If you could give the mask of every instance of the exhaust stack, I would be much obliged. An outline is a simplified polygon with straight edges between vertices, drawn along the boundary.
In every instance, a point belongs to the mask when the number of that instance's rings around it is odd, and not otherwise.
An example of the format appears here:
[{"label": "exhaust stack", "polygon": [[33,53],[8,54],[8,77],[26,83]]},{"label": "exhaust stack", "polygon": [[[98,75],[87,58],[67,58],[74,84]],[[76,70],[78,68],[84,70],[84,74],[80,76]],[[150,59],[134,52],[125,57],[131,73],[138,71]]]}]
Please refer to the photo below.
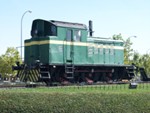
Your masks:
[{"label": "exhaust stack", "polygon": [[93,23],[90,19],[89,21],[89,34],[92,38],[93,34]]}]

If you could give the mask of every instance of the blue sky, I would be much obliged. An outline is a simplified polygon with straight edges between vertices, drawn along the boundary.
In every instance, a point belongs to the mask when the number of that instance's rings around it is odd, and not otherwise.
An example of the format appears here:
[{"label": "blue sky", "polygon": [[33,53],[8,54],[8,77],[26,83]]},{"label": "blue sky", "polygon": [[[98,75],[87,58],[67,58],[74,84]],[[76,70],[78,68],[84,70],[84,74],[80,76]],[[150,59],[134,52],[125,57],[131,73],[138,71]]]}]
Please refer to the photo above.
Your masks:
[{"label": "blue sky", "polygon": [[23,19],[23,40],[31,38],[30,33],[31,25],[33,20],[39,18],[49,20],[55,20],[75,22],[82,23],[88,25],[88,20],[93,20],[94,36],[105,37],[111,37],[115,34],[121,33],[124,39],[125,39],[136,34],[137,38],[130,38],[133,43],[132,48],[136,51],[140,52],[142,54],[149,52],[150,54],[150,0],[1,0],[0,7],[0,55],[5,53],[7,47],[16,47],[20,46],[20,36],[21,22],[21,18],[24,12],[28,10],[32,10],[32,13],[26,13]]}]

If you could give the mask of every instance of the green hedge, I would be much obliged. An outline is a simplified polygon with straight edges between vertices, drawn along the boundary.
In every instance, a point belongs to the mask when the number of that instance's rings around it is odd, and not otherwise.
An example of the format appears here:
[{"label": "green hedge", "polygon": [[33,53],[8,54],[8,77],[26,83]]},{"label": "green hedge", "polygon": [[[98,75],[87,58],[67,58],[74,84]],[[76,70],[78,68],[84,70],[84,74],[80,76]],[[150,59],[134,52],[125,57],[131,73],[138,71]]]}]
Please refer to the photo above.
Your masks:
[{"label": "green hedge", "polygon": [[0,113],[150,113],[150,94],[148,93],[133,93],[135,94],[129,93],[121,93],[95,92],[97,93],[91,92],[81,92],[77,93],[73,92],[74,93],[54,92],[17,92],[13,91],[13,92],[4,90],[6,91],[0,91]]}]

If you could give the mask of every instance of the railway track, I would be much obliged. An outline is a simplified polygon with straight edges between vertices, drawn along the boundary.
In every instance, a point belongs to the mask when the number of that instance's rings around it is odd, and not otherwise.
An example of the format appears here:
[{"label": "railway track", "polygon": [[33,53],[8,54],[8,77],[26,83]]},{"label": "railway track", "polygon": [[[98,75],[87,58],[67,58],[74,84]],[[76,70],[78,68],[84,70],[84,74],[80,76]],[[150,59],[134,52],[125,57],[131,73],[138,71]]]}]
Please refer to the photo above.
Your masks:
[{"label": "railway track", "polygon": [[[66,87],[70,86],[68,87],[73,86],[82,87],[87,86],[92,87],[99,86],[103,85],[103,86],[107,85],[107,86],[111,85],[109,86],[114,85],[119,85],[126,84],[130,84],[130,82],[114,82],[112,83],[98,83],[88,84],[84,83],[76,84],[59,84],[61,83],[57,84],[58,83],[53,84],[50,86],[46,86],[46,85],[42,83],[38,84],[40,83],[29,83],[17,84],[13,83],[7,84],[0,84],[0,89],[4,89],[5,87],[5,89],[18,88],[29,88],[44,87],[53,87],[51,88],[58,87],[63,87],[61,86]],[[141,81],[143,82],[136,82],[139,84],[150,84],[150,82],[145,82]]]}]

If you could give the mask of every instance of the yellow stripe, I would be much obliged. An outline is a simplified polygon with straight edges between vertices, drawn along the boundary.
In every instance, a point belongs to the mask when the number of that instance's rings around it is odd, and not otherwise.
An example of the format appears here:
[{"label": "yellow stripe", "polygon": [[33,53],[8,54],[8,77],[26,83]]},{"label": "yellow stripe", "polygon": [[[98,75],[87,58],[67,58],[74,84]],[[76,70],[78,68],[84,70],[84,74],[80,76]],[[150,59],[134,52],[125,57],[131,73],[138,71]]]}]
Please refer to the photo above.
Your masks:
[{"label": "yellow stripe", "polygon": [[28,76],[28,80],[32,82],[33,82],[33,80],[31,76]]},{"label": "yellow stripe", "polygon": [[38,75],[34,72],[37,70],[32,70],[32,75],[34,79],[34,81],[37,81],[38,79]]},{"label": "yellow stripe", "polygon": [[26,41],[25,46],[38,45],[49,44],[53,44],[68,45],[83,46],[88,46],[98,48],[102,48],[111,49],[109,48],[119,49],[123,50],[124,48],[120,46],[105,45],[100,45],[92,43],[77,42],[71,42],[65,41],[51,40],[46,40],[42,41],[37,41],[27,42]]},{"label": "yellow stripe", "polygon": [[25,46],[38,45],[49,44],[50,42],[50,40],[46,40],[44,41],[34,41],[26,43],[25,42]]},{"label": "yellow stripe", "polygon": [[32,81],[34,81],[34,77],[32,73],[32,70],[29,71],[30,74],[29,75],[30,81],[34,82]]},{"label": "yellow stripe", "polygon": [[38,81],[38,76],[33,72],[36,70],[30,70],[31,78],[32,76],[32,81],[35,81],[33,82]]},{"label": "yellow stripe", "polygon": [[19,76],[20,80],[20,81],[24,81],[25,75],[24,70],[21,70],[20,77]]},{"label": "yellow stripe", "polygon": [[36,78],[38,81],[39,73],[37,70],[34,70],[35,76],[36,74]]}]

